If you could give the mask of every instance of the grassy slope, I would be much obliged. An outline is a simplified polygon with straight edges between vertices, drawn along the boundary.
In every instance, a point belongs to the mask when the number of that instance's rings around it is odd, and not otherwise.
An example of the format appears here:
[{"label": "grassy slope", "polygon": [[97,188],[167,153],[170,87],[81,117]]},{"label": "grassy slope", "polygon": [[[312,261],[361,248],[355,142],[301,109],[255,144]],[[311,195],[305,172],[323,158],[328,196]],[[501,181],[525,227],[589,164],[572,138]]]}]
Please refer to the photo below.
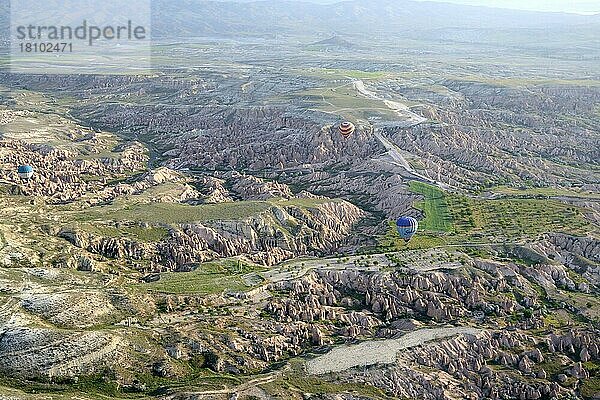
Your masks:
[{"label": "grassy slope", "polygon": [[242,275],[251,272],[255,271],[259,268],[233,260],[224,260],[226,261],[203,263],[194,272],[184,273],[163,273],[159,281],[147,284],[140,284],[135,286],[140,289],[173,294],[195,294],[208,295],[221,293],[226,290],[237,291],[246,291],[250,288],[243,282]]},{"label": "grassy slope", "polygon": [[458,234],[469,235],[480,235],[500,238],[515,239],[530,238],[546,232],[562,232],[575,235],[584,235],[594,230],[593,226],[585,220],[579,208],[552,200],[507,198],[494,200],[473,199],[457,195],[450,195],[450,208],[455,220],[455,227]]},{"label": "grassy slope", "polygon": [[201,221],[228,220],[239,220],[268,211],[271,207],[278,206],[282,207],[293,206],[304,208],[311,208],[324,203],[340,200],[320,199],[303,199],[256,201],[238,201],[229,203],[194,205],[171,203],[148,203],[143,196],[132,196],[126,199],[120,199],[108,206],[93,207],[88,209],[83,213],[78,214],[77,219],[81,221],[122,221],[131,220],[143,222],[169,224],[187,223]]},{"label": "grassy slope", "polygon": [[138,203],[126,201],[115,201],[114,205],[91,208],[88,212],[81,216],[83,220],[113,220],[117,221],[132,220],[146,222],[170,224],[223,219],[241,219],[268,210],[269,204],[265,202],[238,202],[195,206],[173,203]]},{"label": "grassy slope", "polygon": [[424,196],[424,200],[414,205],[424,212],[425,218],[420,224],[421,228],[428,231],[449,232],[453,231],[452,220],[452,216],[449,209],[444,192],[438,188],[434,186],[415,181],[410,181],[410,188],[413,192],[418,193]]}]

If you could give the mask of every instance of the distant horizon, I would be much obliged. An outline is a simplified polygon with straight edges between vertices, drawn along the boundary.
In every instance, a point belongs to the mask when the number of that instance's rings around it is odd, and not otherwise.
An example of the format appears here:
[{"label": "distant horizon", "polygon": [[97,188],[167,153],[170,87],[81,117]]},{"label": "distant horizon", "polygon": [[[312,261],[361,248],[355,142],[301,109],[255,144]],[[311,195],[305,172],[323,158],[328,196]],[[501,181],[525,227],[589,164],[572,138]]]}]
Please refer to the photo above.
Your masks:
[{"label": "distant horizon", "polygon": [[600,14],[600,0],[581,0],[575,1],[553,0],[529,0],[525,2],[518,0],[414,0],[417,1],[423,1],[442,2],[466,5],[499,8],[527,11],[552,12],[561,12],[577,14],[590,15]]},{"label": "distant horizon", "polygon": [[[462,5],[488,7],[525,11],[550,12],[559,12],[586,15],[595,15],[600,14],[600,0],[579,0],[575,1],[553,0],[528,0],[526,3],[521,0],[410,0],[413,1],[426,2],[449,3]],[[291,1],[308,2],[318,4],[333,4],[353,0],[293,0]],[[213,1],[246,3],[265,0],[211,0]]]}]

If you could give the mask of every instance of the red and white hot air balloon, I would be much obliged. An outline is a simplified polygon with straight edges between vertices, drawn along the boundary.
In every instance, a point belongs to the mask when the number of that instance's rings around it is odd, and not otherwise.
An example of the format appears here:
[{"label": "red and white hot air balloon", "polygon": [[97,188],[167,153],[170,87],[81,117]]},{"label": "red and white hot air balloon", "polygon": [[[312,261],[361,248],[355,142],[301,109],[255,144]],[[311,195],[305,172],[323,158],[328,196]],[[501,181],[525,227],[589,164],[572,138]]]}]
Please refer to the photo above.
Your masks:
[{"label": "red and white hot air balloon", "polygon": [[344,121],[346,122],[342,122],[339,126],[339,131],[341,135],[345,138],[349,137],[354,133],[356,129],[354,124],[348,121]]}]

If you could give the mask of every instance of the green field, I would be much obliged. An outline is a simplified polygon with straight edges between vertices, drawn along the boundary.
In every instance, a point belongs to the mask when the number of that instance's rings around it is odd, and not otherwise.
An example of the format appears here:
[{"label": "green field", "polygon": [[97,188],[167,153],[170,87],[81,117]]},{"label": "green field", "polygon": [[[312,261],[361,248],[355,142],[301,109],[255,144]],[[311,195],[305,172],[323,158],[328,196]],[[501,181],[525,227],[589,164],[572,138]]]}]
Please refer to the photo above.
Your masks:
[{"label": "green field", "polygon": [[578,190],[576,189],[552,188],[547,187],[531,188],[517,188],[505,186],[500,186],[492,189],[493,192],[506,195],[518,197],[533,196],[538,196],[555,197],[559,196],[583,198],[596,199],[600,199],[600,194],[589,191]]},{"label": "green field", "polygon": [[292,72],[306,76],[313,76],[326,79],[338,80],[351,78],[356,79],[381,79],[391,75],[389,72],[381,71],[367,71],[343,69],[319,68],[312,68],[308,69],[296,69]]},{"label": "green field", "polygon": [[425,216],[424,220],[420,221],[420,226],[422,230],[440,232],[451,232],[453,229],[452,216],[448,207],[446,197],[443,191],[437,187],[416,181],[410,181],[410,187],[411,191],[423,195],[424,200],[415,204],[415,207],[419,208],[423,212]]},{"label": "green field", "polygon": [[210,262],[201,264],[194,271],[185,273],[163,273],[160,280],[152,283],[135,285],[137,288],[156,292],[174,294],[196,294],[205,295],[218,294],[227,290],[241,292],[252,289],[244,283],[241,275],[251,272],[256,271],[257,267],[252,266],[232,260],[226,260],[221,262]]},{"label": "green field", "polygon": [[479,235],[504,239],[516,240],[534,237],[547,232],[560,232],[578,236],[585,235],[595,229],[585,218],[580,209],[555,200],[528,199],[508,198],[492,200],[474,199],[458,195],[449,195],[449,203],[457,234],[470,236]]},{"label": "green field", "polygon": [[394,222],[390,222],[388,231],[379,241],[382,251],[390,251],[412,249],[421,249],[449,245],[503,243],[516,243],[525,239],[536,239],[542,234],[551,232],[582,236],[597,232],[597,228],[585,219],[582,209],[551,199],[508,197],[493,199],[472,198],[461,194],[445,193],[438,188],[419,182],[411,182],[410,186],[411,190],[424,196],[424,200],[414,205],[424,212],[425,218],[420,221],[419,233],[407,244],[398,236]]},{"label": "green field", "polygon": [[262,386],[268,389],[269,393],[275,393],[277,398],[291,398],[290,393],[296,393],[300,392],[309,393],[329,394],[346,393],[351,393],[362,398],[366,398],[380,400],[387,400],[392,398],[376,387],[366,384],[334,382],[317,377],[310,377],[305,374],[298,376],[296,374],[290,377],[286,376],[266,385]]},{"label": "green field", "polygon": [[276,206],[280,207],[293,206],[303,208],[311,208],[327,202],[333,202],[339,200],[321,199],[301,199],[258,201],[239,201],[227,203],[194,205],[174,203],[159,203],[155,202],[149,203],[140,195],[138,203],[136,195],[129,198],[117,200],[112,205],[88,208],[84,213],[77,213],[77,219],[84,222],[95,221],[134,221],[161,224],[178,224],[204,221],[227,220],[241,220],[265,212]]},{"label": "green field", "polygon": [[600,81],[591,79],[587,80],[578,79],[561,79],[539,78],[497,78],[485,76],[473,76],[465,77],[457,76],[452,78],[454,79],[469,82],[477,82],[497,86],[513,87],[534,86],[556,85],[593,87],[600,86]]},{"label": "green field", "polygon": [[[269,204],[265,202],[250,202],[240,202],[216,204],[211,204],[195,206],[173,203],[159,203],[127,204],[123,207],[115,210],[106,215],[106,210],[100,210],[98,214],[89,214],[92,219],[102,219],[108,216],[111,219],[119,221],[124,220],[148,221],[148,222],[172,224],[199,221],[222,220],[234,220],[241,219],[269,210]],[[99,218],[93,218],[95,216]]]}]

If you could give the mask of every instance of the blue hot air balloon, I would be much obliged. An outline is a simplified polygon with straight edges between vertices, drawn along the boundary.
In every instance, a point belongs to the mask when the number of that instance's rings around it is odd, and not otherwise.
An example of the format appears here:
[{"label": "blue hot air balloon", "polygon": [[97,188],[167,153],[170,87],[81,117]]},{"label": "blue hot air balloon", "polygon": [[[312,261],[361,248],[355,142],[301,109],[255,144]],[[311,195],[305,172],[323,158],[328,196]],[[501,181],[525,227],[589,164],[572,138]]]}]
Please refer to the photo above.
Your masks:
[{"label": "blue hot air balloon", "polygon": [[415,218],[411,217],[400,217],[396,222],[397,230],[400,236],[407,242],[414,236],[418,229],[418,222]]},{"label": "blue hot air balloon", "polygon": [[18,167],[18,175],[23,179],[31,179],[34,173],[33,167],[29,165],[22,165]]}]

